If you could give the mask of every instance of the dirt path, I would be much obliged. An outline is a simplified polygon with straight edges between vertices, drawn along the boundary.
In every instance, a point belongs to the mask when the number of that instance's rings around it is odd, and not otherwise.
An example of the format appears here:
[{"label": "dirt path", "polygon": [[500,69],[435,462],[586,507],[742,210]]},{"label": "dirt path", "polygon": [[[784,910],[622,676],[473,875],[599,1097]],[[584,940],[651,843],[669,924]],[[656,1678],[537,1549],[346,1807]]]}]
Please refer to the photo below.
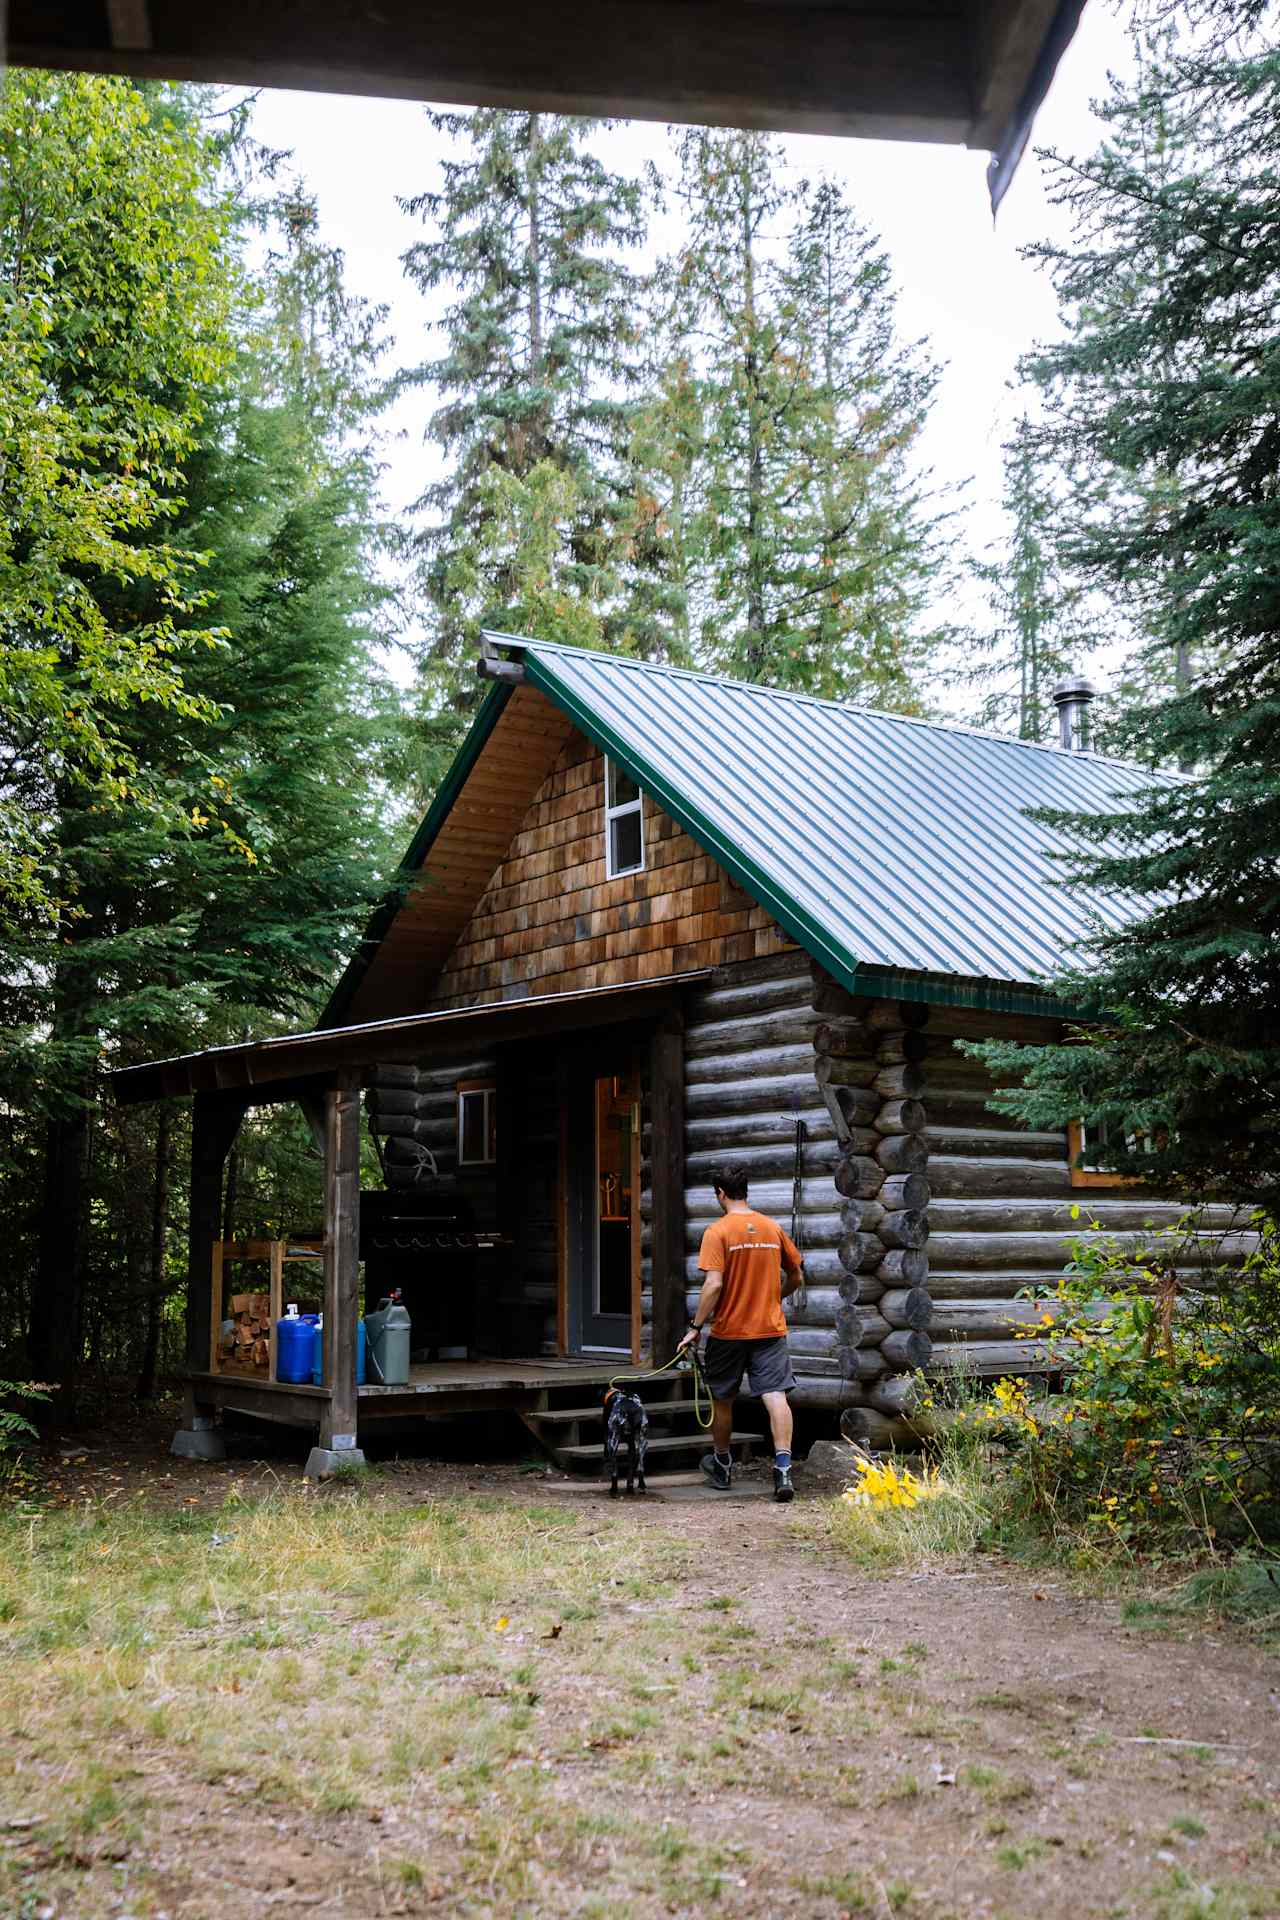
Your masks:
[{"label": "dirt path", "polygon": [[[68,1920],[123,1914],[169,1920],[246,1920],[261,1913],[587,1915],[905,1915],[907,1920],[1058,1919],[1224,1920],[1280,1914],[1280,1665],[1232,1636],[1159,1637],[1126,1625],[1119,1607],[990,1563],[928,1575],[870,1578],[832,1554],[816,1501],[775,1508],[759,1480],[728,1501],[693,1489],[642,1503],[564,1492],[555,1499],[567,1552],[590,1554],[595,1597],[547,1623],[546,1573],[510,1582],[510,1629],[498,1652],[435,1668],[471,1702],[481,1693],[512,1709],[500,1756],[462,1776],[445,1715],[408,1771],[380,1776],[355,1806],[275,1807],[249,1848],[210,1839],[238,1831],[260,1792],[266,1757],[243,1774],[199,1766],[199,1731],[183,1756],[159,1739],[129,1747],[147,1805],[115,1861],[87,1842],[82,1860],[42,1872],[38,1827],[10,1828],[0,1913]],[[296,1466],[195,1467],[167,1460],[140,1434],[124,1449],[108,1441],[65,1462],[66,1497],[135,1495],[185,1511],[217,1513],[229,1488],[296,1480]],[[467,1513],[480,1493],[502,1509],[548,1505],[549,1484],[525,1470],[463,1464],[390,1468],[354,1497],[417,1511],[428,1501]],[[366,1668],[360,1699],[378,1698],[377,1657],[406,1612],[398,1599],[389,1618],[349,1630]],[[1,1780],[15,1820],[29,1820],[39,1765]]]}]

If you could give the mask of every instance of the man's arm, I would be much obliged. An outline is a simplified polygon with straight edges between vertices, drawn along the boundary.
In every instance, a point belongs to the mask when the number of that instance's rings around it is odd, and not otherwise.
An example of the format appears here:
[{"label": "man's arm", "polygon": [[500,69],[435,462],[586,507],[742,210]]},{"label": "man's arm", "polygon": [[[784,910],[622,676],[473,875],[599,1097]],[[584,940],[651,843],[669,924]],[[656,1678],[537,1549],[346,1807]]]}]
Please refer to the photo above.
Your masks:
[{"label": "man's arm", "polygon": [[677,1348],[680,1351],[696,1342],[702,1329],[713,1316],[723,1285],[723,1272],[719,1270],[707,1270],[694,1312],[692,1324]]},{"label": "man's arm", "polygon": [[781,1298],[785,1299],[797,1291],[803,1283],[803,1264],[791,1269],[785,1270],[782,1277],[781,1292]]}]

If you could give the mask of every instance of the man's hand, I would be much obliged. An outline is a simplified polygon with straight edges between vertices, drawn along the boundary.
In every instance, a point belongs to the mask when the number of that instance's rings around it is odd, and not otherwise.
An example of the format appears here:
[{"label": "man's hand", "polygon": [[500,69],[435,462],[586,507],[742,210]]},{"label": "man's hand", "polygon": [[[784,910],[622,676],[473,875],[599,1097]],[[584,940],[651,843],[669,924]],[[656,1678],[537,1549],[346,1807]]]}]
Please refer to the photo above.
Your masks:
[{"label": "man's hand", "polygon": [[681,1353],[696,1345],[700,1337],[701,1329],[691,1325],[679,1343],[676,1352]]}]

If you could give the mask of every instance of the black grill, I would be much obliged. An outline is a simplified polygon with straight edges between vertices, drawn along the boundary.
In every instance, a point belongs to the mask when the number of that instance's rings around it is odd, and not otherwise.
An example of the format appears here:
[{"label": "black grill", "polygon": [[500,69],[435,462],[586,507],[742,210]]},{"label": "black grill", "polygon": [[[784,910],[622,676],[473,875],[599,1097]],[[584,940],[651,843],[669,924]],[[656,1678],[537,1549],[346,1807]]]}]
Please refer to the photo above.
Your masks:
[{"label": "black grill", "polygon": [[375,1310],[382,1296],[399,1287],[411,1318],[413,1355],[431,1356],[441,1347],[472,1347],[476,1282],[476,1233],[468,1202],[454,1190],[437,1186],[418,1192],[404,1189],[363,1191],[360,1203],[360,1256],[365,1264],[366,1312]]}]

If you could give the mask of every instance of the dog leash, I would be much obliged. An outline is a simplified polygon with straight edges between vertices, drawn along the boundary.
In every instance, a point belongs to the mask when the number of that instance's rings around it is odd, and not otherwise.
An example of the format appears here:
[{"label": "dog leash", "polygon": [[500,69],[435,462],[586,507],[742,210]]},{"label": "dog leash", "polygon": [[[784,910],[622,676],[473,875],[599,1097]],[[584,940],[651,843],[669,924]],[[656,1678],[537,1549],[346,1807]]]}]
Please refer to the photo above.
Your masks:
[{"label": "dog leash", "polygon": [[665,1364],[647,1372],[616,1375],[607,1383],[611,1391],[623,1384],[635,1384],[658,1377],[668,1371],[679,1368],[687,1362],[691,1366],[693,1375],[693,1406],[696,1423],[700,1429],[710,1430],[713,1420],[712,1396],[706,1380],[701,1358],[695,1349],[685,1349],[678,1352]]}]

